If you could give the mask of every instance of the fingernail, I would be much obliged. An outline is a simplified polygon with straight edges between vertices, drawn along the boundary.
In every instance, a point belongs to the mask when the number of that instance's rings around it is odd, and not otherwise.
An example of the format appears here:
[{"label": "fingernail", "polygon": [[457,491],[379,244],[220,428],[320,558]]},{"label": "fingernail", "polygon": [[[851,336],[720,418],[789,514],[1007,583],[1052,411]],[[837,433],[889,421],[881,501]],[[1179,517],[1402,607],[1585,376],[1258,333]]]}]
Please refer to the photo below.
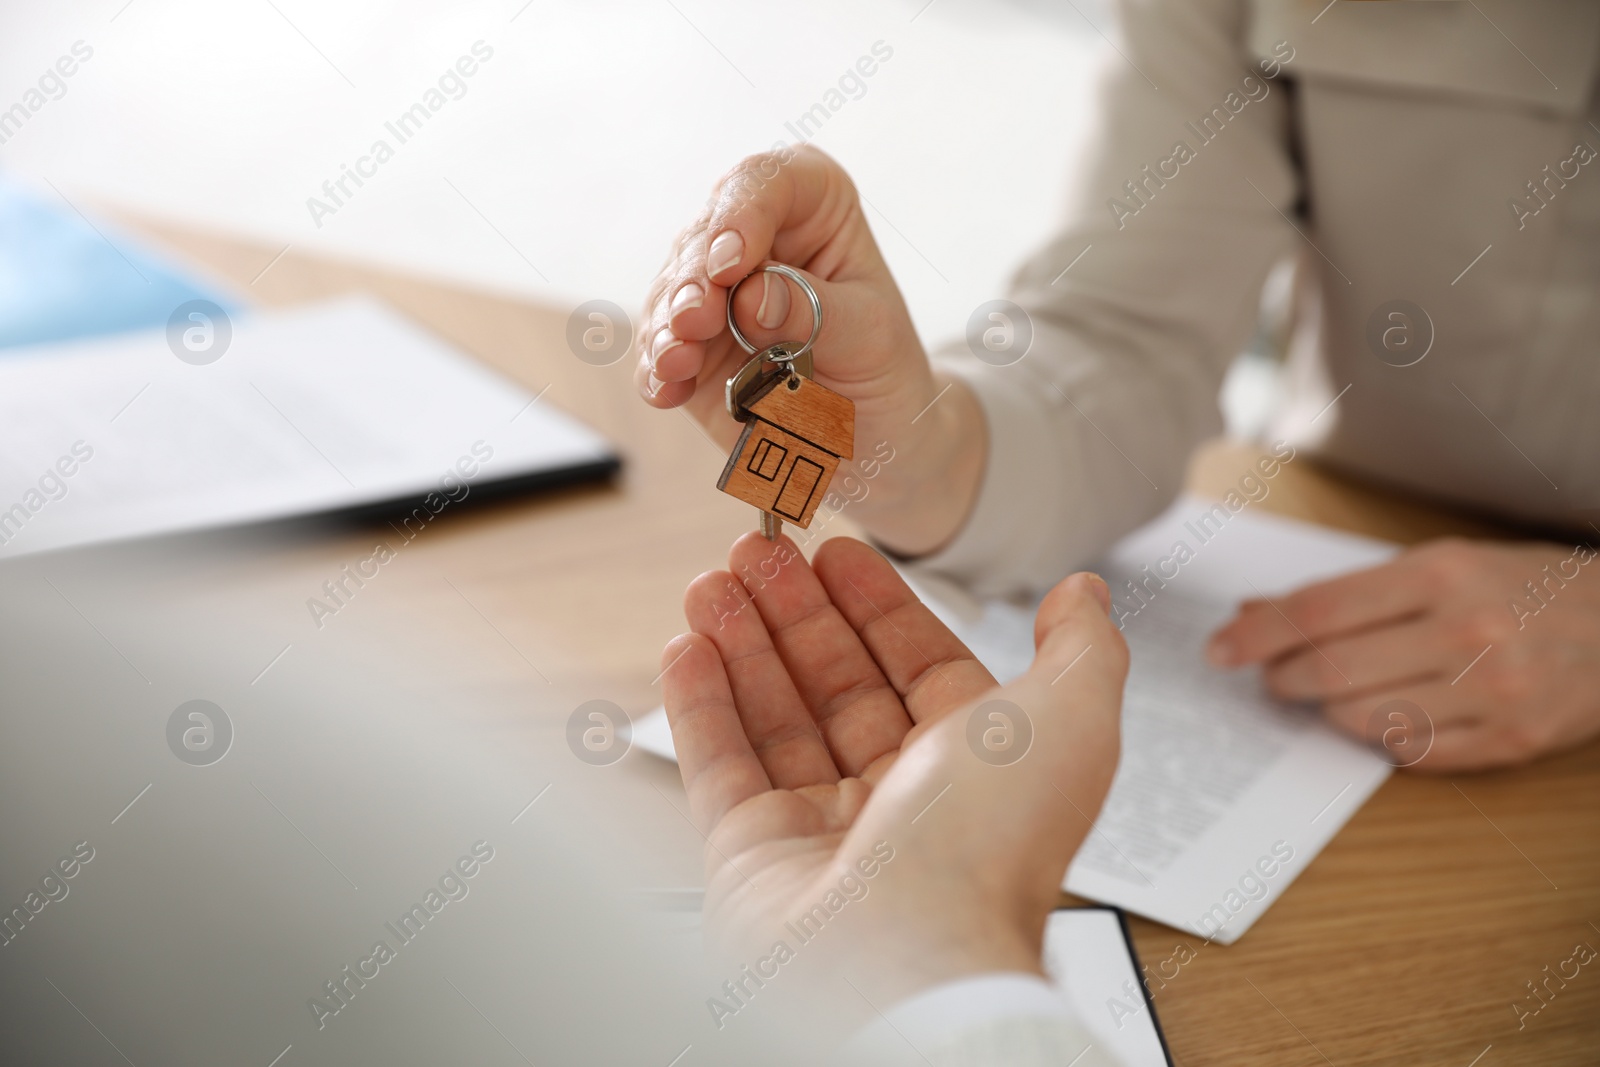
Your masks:
[{"label": "fingernail", "polygon": [[782,325],[788,315],[789,301],[787,285],[780,280],[775,282],[771,273],[762,273],[762,299],[756,314],[757,323],[768,329],[775,329]]},{"label": "fingernail", "polygon": [[647,383],[648,396],[653,399],[658,395],[664,383],[657,379],[653,372],[648,376]]},{"label": "fingernail", "polygon": [[741,235],[737,231],[729,230],[717,235],[708,248],[707,275],[714,279],[717,275],[734,266],[740,261],[744,250],[744,243]]},{"label": "fingernail", "polygon": [[691,282],[682,286],[674,296],[670,306],[670,312],[674,315],[686,310],[700,307],[703,303],[704,291],[697,283]]},{"label": "fingernail", "polygon": [[1108,585],[1103,578],[1095,574],[1089,574],[1090,593],[1108,615],[1111,609],[1111,599]]},{"label": "fingernail", "polygon": [[651,368],[653,373],[660,358],[668,351],[682,344],[682,340],[673,335],[670,329],[661,329],[655,336],[652,343]]}]

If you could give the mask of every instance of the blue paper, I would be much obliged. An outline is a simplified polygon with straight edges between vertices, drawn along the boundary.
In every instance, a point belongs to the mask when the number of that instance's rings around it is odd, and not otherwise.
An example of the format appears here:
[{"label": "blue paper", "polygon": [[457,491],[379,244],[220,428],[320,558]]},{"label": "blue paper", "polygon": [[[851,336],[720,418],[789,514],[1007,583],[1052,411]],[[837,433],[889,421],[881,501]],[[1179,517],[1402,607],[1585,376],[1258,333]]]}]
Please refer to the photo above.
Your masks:
[{"label": "blue paper", "polygon": [[43,199],[18,184],[0,177],[0,349],[72,338],[164,327],[175,310],[187,301],[206,298],[233,315],[238,305],[213,289],[189,277],[98,220],[92,224],[58,198]]}]

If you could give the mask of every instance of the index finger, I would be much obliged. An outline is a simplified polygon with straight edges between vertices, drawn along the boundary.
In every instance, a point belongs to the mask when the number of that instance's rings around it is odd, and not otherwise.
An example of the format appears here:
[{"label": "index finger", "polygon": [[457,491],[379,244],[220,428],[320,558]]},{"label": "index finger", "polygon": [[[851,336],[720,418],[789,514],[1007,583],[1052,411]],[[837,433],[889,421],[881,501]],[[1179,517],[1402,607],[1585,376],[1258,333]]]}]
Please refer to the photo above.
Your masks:
[{"label": "index finger", "polygon": [[[679,339],[705,341],[724,332],[728,289],[770,258],[798,266],[807,264],[833,234],[839,212],[854,194],[841,169],[820,150],[803,146],[749,156],[736,165],[718,184],[711,210],[702,229],[684,244],[670,270],[673,277],[663,286],[663,310],[657,325],[669,327]],[[677,295],[690,286],[699,287],[700,299],[676,300]]]},{"label": "index finger", "polygon": [[1364,570],[1307,586],[1284,596],[1255,599],[1243,602],[1235,618],[1215,632],[1207,648],[1207,656],[1218,666],[1236,666],[1265,661],[1325,638],[1362,631],[1420,614],[1429,605],[1426,592],[1410,557],[1404,557]]},{"label": "index finger", "polygon": [[771,782],[753,750],[740,719],[721,657],[709,638],[692,632],[673,639],[663,651],[663,695],[681,773],[696,824],[709,833],[728,811],[749,798],[772,789]]}]

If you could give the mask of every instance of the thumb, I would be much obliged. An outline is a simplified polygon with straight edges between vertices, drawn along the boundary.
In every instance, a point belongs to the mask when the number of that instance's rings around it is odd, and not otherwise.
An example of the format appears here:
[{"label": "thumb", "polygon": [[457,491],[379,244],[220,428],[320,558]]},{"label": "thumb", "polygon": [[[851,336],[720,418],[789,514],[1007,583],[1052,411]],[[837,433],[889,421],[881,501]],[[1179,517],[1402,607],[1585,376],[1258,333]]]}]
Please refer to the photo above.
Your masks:
[{"label": "thumb", "polygon": [[1061,581],[1041,602],[1036,624],[1037,655],[1031,668],[1021,677],[944,718],[906,748],[877,787],[852,834],[856,848],[881,835],[918,861],[905,867],[929,865],[955,873],[1006,906],[1030,914],[1051,904],[1068,864],[1093,825],[1118,764],[1121,696],[1128,663],[1127,645],[1107,614],[1108,589],[1098,576],[1081,572]]},{"label": "thumb", "polygon": [[[813,353],[817,379],[853,395],[858,391],[851,387],[869,381],[889,369],[893,349],[882,337],[882,293],[858,282],[826,281],[813,272],[795,267],[817,295],[823,314]],[[764,263],[733,292],[734,319],[741,333],[759,350],[782,341],[801,343],[809,339],[816,324],[813,306],[802,288],[781,274],[763,269]],[[739,348],[734,357],[741,362],[750,356]]]},{"label": "thumb", "polygon": [[1098,575],[1091,572],[1077,572],[1058,582],[1042,600],[1035,618],[1034,635],[1036,654],[1030,673],[1050,673],[1049,682],[1057,676],[1049,672],[1066,670],[1078,654],[1098,641],[1111,656],[1118,683],[1125,679],[1127,668],[1127,648],[1119,630],[1110,620],[1111,598],[1108,584]]}]

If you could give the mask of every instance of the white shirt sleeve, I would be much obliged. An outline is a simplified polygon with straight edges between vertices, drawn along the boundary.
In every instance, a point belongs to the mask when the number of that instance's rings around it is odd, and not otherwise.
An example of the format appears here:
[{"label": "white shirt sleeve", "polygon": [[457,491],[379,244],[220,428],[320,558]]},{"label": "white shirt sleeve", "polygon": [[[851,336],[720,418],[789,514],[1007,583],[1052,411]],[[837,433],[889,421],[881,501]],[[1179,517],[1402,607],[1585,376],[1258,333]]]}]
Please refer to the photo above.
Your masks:
[{"label": "white shirt sleeve", "polygon": [[929,989],[893,1007],[861,1031],[844,1049],[850,1061],[880,1065],[918,1064],[939,1067],[996,1067],[1000,1065],[1024,1067],[1116,1067],[1107,1051],[1096,1048],[1086,1030],[1077,1022],[1060,992],[1039,976],[1025,973],[993,973],[962,979]]}]

